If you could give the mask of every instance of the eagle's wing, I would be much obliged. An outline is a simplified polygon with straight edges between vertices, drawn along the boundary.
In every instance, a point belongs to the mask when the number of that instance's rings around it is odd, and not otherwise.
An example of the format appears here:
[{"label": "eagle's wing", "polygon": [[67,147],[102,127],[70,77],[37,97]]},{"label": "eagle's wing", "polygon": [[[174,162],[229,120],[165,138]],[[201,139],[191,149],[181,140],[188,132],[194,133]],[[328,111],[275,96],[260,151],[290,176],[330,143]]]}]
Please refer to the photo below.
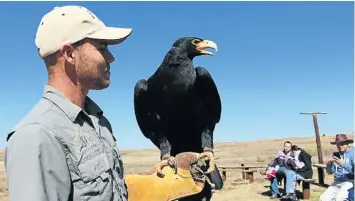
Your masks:
[{"label": "eagle's wing", "polygon": [[203,113],[204,119],[205,127],[201,135],[201,145],[204,151],[199,157],[206,157],[206,156],[210,159],[209,163],[209,167],[207,171],[209,174],[214,175],[212,182],[216,185],[217,189],[221,189],[223,185],[223,181],[219,178],[214,176],[219,174],[215,161],[213,151],[214,146],[213,141],[213,137],[215,126],[220,120],[221,116],[221,111],[222,109],[220,96],[212,77],[206,69],[202,67],[197,67],[196,72],[197,76],[195,85],[198,92],[200,96],[200,100],[203,108]]},{"label": "eagle's wing", "polygon": [[217,123],[220,121],[222,108],[220,96],[217,88],[215,82],[214,82],[212,77],[206,69],[202,67],[197,67],[195,69],[197,76],[196,84],[196,88],[200,95],[200,99],[203,103],[204,107],[207,111],[207,113],[213,122],[213,123]]},{"label": "eagle's wing", "polygon": [[157,147],[158,148],[160,148],[160,143],[162,136],[159,136],[159,127],[160,129],[159,124],[160,123],[159,119],[157,115],[154,111],[154,107],[152,106],[152,102],[149,96],[148,95],[147,88],[148,88],[146,80],[141,80],[136,83],[134,91],[134,107],[136,119],[140,129],[144,136],[152,141]]}]

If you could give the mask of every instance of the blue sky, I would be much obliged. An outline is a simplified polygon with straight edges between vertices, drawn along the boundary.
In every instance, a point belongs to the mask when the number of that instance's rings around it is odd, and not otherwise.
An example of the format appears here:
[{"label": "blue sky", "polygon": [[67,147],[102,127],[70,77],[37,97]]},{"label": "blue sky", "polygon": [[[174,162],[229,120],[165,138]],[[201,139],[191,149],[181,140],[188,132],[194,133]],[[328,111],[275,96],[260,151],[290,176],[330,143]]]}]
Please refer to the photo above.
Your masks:
[{"label": "blue sky", "polygon": [[195,65],[205,66],[213,76],[218,87],[223,105],[222,118],[215,131],[215,142],[228,141],[240,141],[286,137],[314,136],[314,130],[311,116],[298,114],[304,111],[326,111],[328,115],[320,115],[318,119],[321,133],[353,132],[354,115],[354,71],[354,6],[352,2],[181,2],[33,2],[0,2],[0,17],[2,21],[0,63],[2,69],[0,91],[1,96],[0,103],[0,148],[4,148],[7,133],[32,107],[41,97],[44,85],[47,81],[46,72],[42,60],[38,57],[34,41],[37,27],[43,14],[59,5],[73,4],[85,6],[91,10],[109,26],[132,27],[134,32],[125,43],[110,48],[116,59],[111,68],[112,86],[102,91],[94,91],[89,94],[102,108],[110,120],[121,148],[142,148],[153,147],[152,143],[141,134],[134,117],[133,102],[133,91],[135,83],[140,79],[149,77],[160,64],[165,54],[170,48],[174,40],[182,36],[197,36],[215,41],[220,48],[214,57],[205,56],[195,59]]}]

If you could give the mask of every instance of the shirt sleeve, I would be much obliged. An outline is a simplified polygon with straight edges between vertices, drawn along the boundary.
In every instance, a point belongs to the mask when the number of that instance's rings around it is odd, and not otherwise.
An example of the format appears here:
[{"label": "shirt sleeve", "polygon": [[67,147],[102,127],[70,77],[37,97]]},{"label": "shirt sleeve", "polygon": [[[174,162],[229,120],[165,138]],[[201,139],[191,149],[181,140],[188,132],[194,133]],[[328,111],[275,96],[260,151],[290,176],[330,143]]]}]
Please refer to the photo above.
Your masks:
[{"label": "shirt sleeve", "polygon": [[66,162],[66,158],[59,142],[54,136],[50,130],[39,124],[31,124],[23,127],[14,133],[9,140],[5,150],[5,165],[7,177],[7,181],[9,196],[9,200],[14,201],[32,200],[41,201],[68,201],[71,195],[71,185],[70,174]]},{"label": "shirt sleeve", "polygon": [[343,168],[349,172],[350,173],[354,174],[354,168],[353,170],[354,164],[354,156],[352,153],[349,158],[347,159],[349,159],[349,163],[348,164],[344,163],[343,166]]},{"label": "shirt sleeve", "polygon": [[335,167],[334,163],[327,163],[326,166],[326,172],[329,174],[333,174],[335,171]]}]

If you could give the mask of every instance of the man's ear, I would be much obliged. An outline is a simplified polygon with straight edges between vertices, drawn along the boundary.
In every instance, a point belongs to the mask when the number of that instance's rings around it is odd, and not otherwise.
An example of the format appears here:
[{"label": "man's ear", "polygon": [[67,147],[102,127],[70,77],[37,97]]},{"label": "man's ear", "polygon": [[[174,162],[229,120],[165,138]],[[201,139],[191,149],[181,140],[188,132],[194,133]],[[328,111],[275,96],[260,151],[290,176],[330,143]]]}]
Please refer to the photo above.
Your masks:
[{"label": "man's ear", "polygon": [[62,56],[65,60],[67,62],[73,65],[74,65],[75,61],[74,63],[74,57],[73,52],[74,54],[74,49],[72,45],[68,44],[66,44],[61,47],[60,52]]}]

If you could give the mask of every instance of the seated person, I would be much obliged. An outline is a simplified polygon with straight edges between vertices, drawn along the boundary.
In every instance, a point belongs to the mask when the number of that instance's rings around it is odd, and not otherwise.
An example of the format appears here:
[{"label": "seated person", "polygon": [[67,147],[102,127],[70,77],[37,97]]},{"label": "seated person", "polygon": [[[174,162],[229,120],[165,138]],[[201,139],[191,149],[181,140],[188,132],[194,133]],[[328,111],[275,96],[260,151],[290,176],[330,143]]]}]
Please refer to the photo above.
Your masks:
[{"label": "seated person", "polygon": [[312,182],[315,180],[311,179],[313,175],[313,174],[311,158],[312,156],[304,150],[295,145],[292,146],[292,150],[294,157],[294,158],[287,162],[291,166],[291,170],[290,170],[285,173],[286,175],[286,192],[287,194],[282,198],[286,199],[297,200],[297,198],[295,192],[295,182],[298,181],[308,182]]},{"label": "seated person", "polygon": [[[292,154],[292,144],[290,141],[286,141],[285,143],[284,141],[284,149],[278,152],[274,159],[271,161],[270,166],[271,168],[267,171],[269,172],[273,168],[275,174],[280,174],[284,173],[291,168],[285,163],[292,157],[291,152]],[[272,194],[270,198],[272,199],[276,199],[280,197],[281,197],[281,195],[278,186],[277,179],[274,175],[274,177],[270,177],[271,186],[270,184],[271,192]]]},{"label": "seated person", "polygon": [[348,192],[348,200],[350,201],[354,201],[354,187],[353,187],[349,189]]},{"label": "seated person", "polygon": [[[292,170],[296,171],[297,178],[297,181],[301,181],[312,182],[315,180],[313,179],[306,178],[304,177],[304,173],[298,174],[297,173],[298,172],[302,172],[306,170],[308,168],[303,161],[305,160],[304,157],[311,157],[308,153],[303,150],[296,145],[292,145],[292,152],[290,153],[292,157],[288,157],[287,161],[286,162],[287,166]],[[275,162],[269,166],[266,172],[266,178],[270,181],[272,177],[276,177],[280,166],[279,165],[276,160],[276,162]],[[301,159],[299,159],[299,158],[301,154]]]},{"label": "seated person", "polygon": [[353,143],[353,139],[347,139],[347,136],[344,134],[337,134],[334,142],[331,142],[331,144],[336,145],[339,152],[339,156],[333,156],[328,161],[326,165],[326,172],[329,174],[334,174],[334,181],[325,191],[320,197],[320,201],[340,201],[347,200],[349,194],[348,190],[353,187],[354,177],[354,148],[349,146],[349,144]]}]

